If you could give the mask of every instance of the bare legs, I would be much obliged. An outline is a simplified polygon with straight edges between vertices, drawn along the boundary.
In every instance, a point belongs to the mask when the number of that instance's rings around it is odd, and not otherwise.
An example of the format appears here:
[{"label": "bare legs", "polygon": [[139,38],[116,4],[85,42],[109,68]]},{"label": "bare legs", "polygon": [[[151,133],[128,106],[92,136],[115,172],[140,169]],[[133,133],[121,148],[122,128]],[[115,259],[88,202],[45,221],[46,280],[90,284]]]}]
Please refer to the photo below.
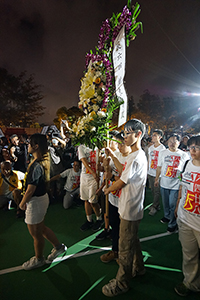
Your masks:
[{"label": "bare legs", "polygon": [[87,201],[85,201],[85,211],[87,216],[92,215],[92,214],[93,209],[95,214],[98,218],[100,215],[100,207],[99,203],[90,203]]},{"label": "bare legs", "polygon": [[44,225],[44,221],[40,222],[42,223],[36,224],[32,224],[34,225],[27,224],[29,232],[33,238],[34,242],[34,244],[35,256],[38,258],[42,258],[43,256],[43,252],[45,243],[45,239],[46,239],[54,246],[52,247],[56,247],[60,245],[60,243],[53,231],[49,228]]}]

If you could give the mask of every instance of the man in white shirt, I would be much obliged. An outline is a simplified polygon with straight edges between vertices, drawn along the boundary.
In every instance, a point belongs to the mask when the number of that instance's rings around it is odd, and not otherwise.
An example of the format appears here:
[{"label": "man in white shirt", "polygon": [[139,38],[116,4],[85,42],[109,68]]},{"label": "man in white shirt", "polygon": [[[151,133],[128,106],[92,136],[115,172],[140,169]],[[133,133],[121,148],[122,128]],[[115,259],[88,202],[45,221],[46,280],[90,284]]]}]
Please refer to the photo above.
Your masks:
[{"label": "man in white shirt", "polygon": [[118,180],[112,185],[104,190],[104,193],[107,194],[113,191],[121,189],[121,194],[119,200],[120,225],[119,252],[119,268],[115,279],[112,280],[101,289],[104,295],[111,297],[124,293],[129,290],[129,280],[137,275],[141,275],[145,273],[145,271],[142,253],[138,236],[139,223],[143,217],[143,206],[147,173],[147,160],[144,152],[141,148],[141,140],[145,132],[145,125],[140,121],[136,119],[132,119],[125,124],[124,131],[124,136],[125,144],[131,147],[131,152],[127,157],[120,179]]},{"label": "man in white shirt", "polygon": [[159,185],[155,187],[154,184],[156,176],[156,172],[158,161],[158,159],[160,151],[165,149],[165,147],[160,141],[163,136],[163,131],[159,129],[155,129],[152,135],[152,139],[153,145],[151,145],[148,149],[148,178],[153,196],[153,203],[151,207],[150,205],[150,210],[149,215],[154,216],[160,208],[160,187]]},{"label": "man in white shirt", "polygon": [[184,278],[183,282],[176,285],[175,290],[180,296],[187,296],[191,291],[196,292],[200,292],[200,261],[199,257],[200,239],[200,135],[196,135],[191,137],[188,142],[191,158],[188,162],[181,176],[182,178],[175,214],[178,218],[177,222],[179,227],[179,239],[181,243],[183,256],[183,261],[182,266]]},{"label": "man in white shirt", "polygon": [[80,167],[80,161],[76,160],[75,160],[73,164],[73,168],[68,169],[57,175],[53,176],[50,180],[50,182],[57,180],[60,178],[65,178],[67,177],[64,187],[65,193],[63,200],[63,206],[66,210],[67,209],[72,206],[73,202],[73,201],[80,193],[80,172],[81,174]]},{"label": "man in white shirt", "polygon": [[177,233],[177,228],[176,219],[174,213],[176,206],[178,195],[179,188],[180,184],[179,175],[183,168],[185,161],[189,159],[189,157],[187,153],[179,149],[178,149],[180,142],[180,136],[177,134],[172,134],[168,140],[168,145],[169,149],[162,150],[159,155],[158,165],[157,168],[155,182],[155,186],[159,186],[159,177],[161,176],[160,182],[162,201],[163,202],[164,216],[160,221],[169,225],[167,229],[168,233]]},{"label": "man in white shirt", "polygon": [[[86,222],[79,228],[83,231],[87,230],[91,228],[96,231],[102,228],[103,222],[101,213],[100,208],[96,194],[97,187],[99,182],[99,177],[96,172],[96,168],[98,161],[98,149],[93,150],[88,147],[84,145],[80,145],[78,148],[78,154],[79,160],[81,160],[83,165],[82,166],[82,170],[80,180],[80,198],[84,201],[86,216]],[[96,221],[94,224],[92,214],[94,210],[96,217]]]}]

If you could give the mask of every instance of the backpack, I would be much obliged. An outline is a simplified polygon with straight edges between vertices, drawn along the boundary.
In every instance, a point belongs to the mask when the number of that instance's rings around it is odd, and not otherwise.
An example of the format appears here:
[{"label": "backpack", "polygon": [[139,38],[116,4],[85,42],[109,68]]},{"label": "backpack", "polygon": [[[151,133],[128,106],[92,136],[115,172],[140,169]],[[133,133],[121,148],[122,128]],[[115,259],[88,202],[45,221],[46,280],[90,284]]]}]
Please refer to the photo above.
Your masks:
[{"label": "backpack", "polygon": [[181,182],[182,180],[182,175],[184,172],[187,165],[190,160],[187,160],[184,165],[182,171],[181,171],[179,176],[178,177]]}]

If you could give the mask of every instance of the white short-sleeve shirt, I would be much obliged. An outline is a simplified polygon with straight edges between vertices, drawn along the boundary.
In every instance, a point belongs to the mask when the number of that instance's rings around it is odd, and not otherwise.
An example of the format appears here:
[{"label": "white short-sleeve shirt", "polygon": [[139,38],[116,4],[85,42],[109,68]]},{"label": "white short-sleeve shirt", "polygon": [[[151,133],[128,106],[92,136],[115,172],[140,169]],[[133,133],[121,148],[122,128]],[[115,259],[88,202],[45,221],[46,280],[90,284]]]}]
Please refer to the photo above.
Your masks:
[{"label": "white short-sleeve shirt", "polygon": [[190,227],[199,232],[200,232],[200,167],[196,166],[192,163],[191,159],[186,166],[185,170],[182,174],[182,179],[181,183],[182,187],[182,195],[179,203],[178,212],[178,217],[182,222],[187,224]]},{"label": "white short-sleeve shirt", "polygon": [[125,163],[120,179],[126,184],[121,190],[121,194],[119,200],[119,213],[122,219],[130,221],[136,221],[142,219],[143,215],[143,204],[145,192],[146,179],[147,175],[147,161],[145,153],[142,149],[129,154]]},{"label": "white short-sleeve shirt", "polygon": [[189,159],[189,157],[187,153],[179,149],[175,152],[170,151],[169,149],[165,149],[160,152],[158,162],[158,166],[161,166],[161,175],[160,186],[167,189],[178,190],[180,185],[179,175],[183,168],[185,161]]},{"label": "white short-sleeve shirt", "polygon": [[[78,156],[80,161],[82,158],[86,158],[90,166],[94,171],[96,174],[96,167],[98,160],[98,149],[93,150],[88,147],[87,147],[84,145],[80,145],[78,148]],[[83,163],[82,165],[82,176],[83,174],[87,175],[92,176],[92,175],[85,167]]]},{"label": "white short-sleeve shirt", "polygon": [[64,171],[59,175],[63,178],[67,177],[67,179],[65,183],[64,188],[66,190],[69,192],[70,192],[76,189],[80,186],[80,173],[81,173],[80,171],[76,172],[75,172],[73,168],[69,169],[68,169]]},{"label": "white short-sleeve shirt", "polygon": [[[109,194],[109,201],[113,206],[118,207],[119,196],[121,192],[121,190],[118,190],[114,191],[110,193]],[[124,165],[126,161],[128,156],[124,156],[119,152],[115,153],[115,154],[120,163],[124,166]],[[120,175],[113,161],[114,160],[111,160],[110,165],[112,170],[112,174],[115,176],[120,176]],[[115,181],[114,180],[111,184],[111,185],[114,184]]]},{"label": "white short-sleeve shirt", "polygon": [[149,147],[148,152],[148,163],[149,161],[148,170],[148,174],[154,177],[156,177],[156,170],[157,168],[159,155],[160,151],[165,149],[165,146],[162,144],[161,144],[157,147],[156,147],[153,145]]}]

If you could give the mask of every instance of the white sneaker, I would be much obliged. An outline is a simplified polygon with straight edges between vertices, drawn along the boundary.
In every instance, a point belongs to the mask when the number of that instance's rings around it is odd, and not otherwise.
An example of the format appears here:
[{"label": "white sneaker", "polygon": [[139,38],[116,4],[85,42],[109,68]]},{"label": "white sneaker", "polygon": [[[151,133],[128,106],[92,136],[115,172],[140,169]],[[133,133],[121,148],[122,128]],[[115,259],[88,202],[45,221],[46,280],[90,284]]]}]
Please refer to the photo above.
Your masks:
[{"label": "white sneaker", "polygon": [[150,210],[149,215],[153,216],[157,213],[157,209],[156,209],[152,206]]},{"label": "white sneaker", "polygon": [[42,266],[45,265],[46,262],[45,261],[44,256],[43,258],[39,260],[35,255],[34,257],[33,257],[22,265],[22,268],[25,270],[31,270]]},{"label": "white sneaker", "polygon": [[52,261],[61,254],[66,252],[67,250],[67,248],[63,243],[62,246],[58,251],[56,248],[54,248],[51,250],[51,254],[47,256],[48,261]]}]

